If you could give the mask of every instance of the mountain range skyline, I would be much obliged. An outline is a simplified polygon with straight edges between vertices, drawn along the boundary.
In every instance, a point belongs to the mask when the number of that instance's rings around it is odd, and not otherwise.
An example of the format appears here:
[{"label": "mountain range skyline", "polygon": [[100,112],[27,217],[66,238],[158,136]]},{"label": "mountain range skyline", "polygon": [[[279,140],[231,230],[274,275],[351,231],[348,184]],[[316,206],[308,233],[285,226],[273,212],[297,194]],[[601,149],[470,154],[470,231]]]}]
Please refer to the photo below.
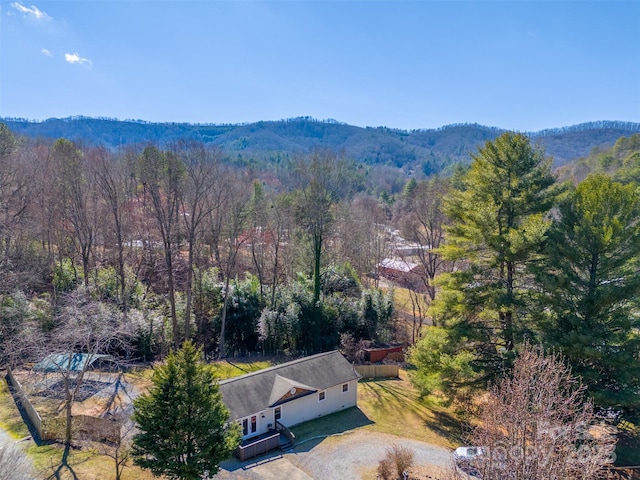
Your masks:
[{"label": "mountain range skyline", "polygon": [[[320,121],[307,117],[278,121],[266,121],[242,124],[213,124],[159,123],[78,117],[37,122],[3,119],[15,134],[32,138],[67,139],[93,145],[101,145],[111,149],[132,145],[154,144],[167,148],[174,141],[193,139],[220,147],[228,157],[244,162],[250,159],[277,163],[292,156],[305,155],[318,148],[340,153],[365,164],[394,166],[409,171],[422,171],[427,175],[447,170],[457,163],[468,163],[473,152],[486,141],[494,139],[506,130],[474,124],[463,124],[444,126],[437,129],[403,130],[380,127],[363,128],[334,121]],[[619,138],[640,132],[640,123],[626,122],[599,121],[560,128],[547,129],[529,134],[533,142],[539,144],[554,158],[554,165],[560,166],[589,154],[592,150],[611,147]]]},{"label": "mountain range skyline", "polygon": [[427,129],[468,122],[527,132],[602,119],[640,122],[640,2],[617,1],[523,2],[424,1],[393,2],[163,1],[75,2],[53,0],[29,2],[0,0],[0,116],[31,119],[62,118],[77,115],[121,119],[138,118],[151,122],[234,124],[294,118],[304,115],[321,119],[333,118],[358,127],[379,126],[401,129]]}]

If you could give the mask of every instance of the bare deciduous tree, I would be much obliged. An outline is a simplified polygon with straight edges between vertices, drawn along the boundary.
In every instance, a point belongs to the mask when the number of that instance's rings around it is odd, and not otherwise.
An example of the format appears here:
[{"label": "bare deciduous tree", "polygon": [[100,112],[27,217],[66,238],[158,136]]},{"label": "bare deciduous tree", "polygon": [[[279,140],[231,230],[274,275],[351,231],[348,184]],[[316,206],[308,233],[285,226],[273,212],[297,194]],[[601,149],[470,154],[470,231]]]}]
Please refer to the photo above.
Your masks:
[{"label": "bare deciduous tree", "polygon": [[422,272],[421,278],[427,297],[428,303],[434,299],[436,294],[434,282],[435,276],[443,271],[444,261],[438,250],[444,241],[444,233],[446,218],[442,206],[442,197],[448,189],[448,182],[437,178],[416,184],[414,188],[406,188],[403,200],[404,210],[400,213],[401,217],[399,221],[403,235],[409,240],[419,245],[416,256],[419,261]]},{"label": "bare deciduous tree", "polygon": [[69,239],[75,250],[79,252],[82,263],[85,287],[89,285],[89,270],[95,244],[98,221],[97,198],[96,182],[93,173],[87,168],[85,155],[82,149],[68,140],[59,139],[52,148],[51,153],[55,166],[56,179],[55,183],[57,199],[60,207],[61,223],[69,225]]},{"label": "bare deciduous tree", "polygon": [[484,480],[581,480],[607,478],[603,468],[612,462],[616,440],[615,435],[608,426],[604,425],[594,411],[593,402],[584,399],[584,387],[558,355],[547,354],[540,348],[525,344],[515,362],[513,374],[491,387],[486,402],[481,409],[480,422],[469,437],[472,443],[483,447],[483,454],[469,461],[481,473]]},{"label": "bare deciduous tree", "polygon": [[64,302],[57,315],[56,326],[43,342],[33,339],[34,343],[42,345],[42,350],[33,349],[34,354],[41,358],[46,355],[47,361],[40,368],[45,371],[54,371],[60,381],[55,384],[62,389],[63,397],[60,408],[65,414],[64,444],[69,446],[72,441],[72,414],[73,406],[82,387],[88,371],[96,357],[103,354],[110,354],[112,362],[118,360],[114,354],[127,352],[129,347],[128,341],[132,335],[130,322],[123,321],[123,314],[109,308],[106,304],[93,301],[88,293],[82,288],[64,296]]},{"label": "bare deciduous tree", "polygon": [[312,270],[313,274],[313,304],[319,305],[321,293],[321,269],[328,239],[335,222],[333,207],[338,201],[351,193],[352,187],[349,176],[351,172],[352,164],[346,160],[325,151],[312,154],[309,158],[299,158],[292,166],[291,183],[296,189],[295,216],[299,226],[308,236],[313,262]]},{"label": "bare deciduous tree", "polygon": [[181,224],[179,220],[180,210],[180,199],[183,192],[186,168],[184,163],[175,152],[164,152],[153,146],[147,146],[139,158],[138,167],[138,173],[143,186],[145,195],[150,197],[152,208],[162,240],[167,278],[167,285],[171,314],[173,342],[173,348],[177,349],[180,344],[180,333],[178,327],[175,292],[175,276],[174,265],[176,256],[177,230]]},{"label": "bare deciduous tree", "polygon": [[185,339],[191,339],[191,313],[193,301],[193,280],[198,248],[204,232],[205,221],[220,205],[216,200],[220,197],[217,193],[220,189],[220,168],[221,152],[216,149],[207,148],[202,142],[179,142],[173,146],[175,153],[184,161],[186,170],[184,192],[180,197],[181,215],[183,220],[188,251],[188,262],[186,286],[185,328],[184,333]]},{"label": "bare deciduous tree", "polygon": [[401,201],[397,202],[394,215],[403,236],[408,240],[415,243],[418,247],[415,255],[410,258],[418,263],[419,279],[417,288],[409,288],[409,294],[412,306],[413,318],[412,343],[416,342],[420,337],[426,314],[426,309],[436,297],[436,288],[434,280],[437,275],[446,271],[451,271],[454,263],[445,261],[441,255],[439,249],[444,241],[445,224],[447,220],[442,207],[442,197],[446,192],[449,186],[447,180],[436,178],[421,182],[411,180],[406,184]]},{"label": "bare deciduous tree", "polygon": [[33,161],[24,154],[25,150],[18,147],[19,142],[3,123],[0,123],[0,292],[7,292],[18,288],[22,288],[33,281],[34,271],[33,264],[30,257],[34,256],[30,246],[30,242],[26,234],[28,227],[28,208],[33,201],[34,184],[32,180],[34,171],[37,167]]},{"label": "bare deciduous tree", "polygon": [[221,314],[221,323],[218,358],[225,358],[225,335],[227,312],[230,296],[230,280],[236,273],[236,262],[239,250],[245,240],[241,235],[247,224],[249,213],[249,205],[251,198],[251,190],[245,178],[235,172],[229,171],[226,177],[227,181],[224,205],[224,222],[222,226],[222,233],[225,239],[226,257],[222,270],[224,274],[223,304]]},{"label": "bare deciduous tree", "polygon": [[[95,176],[97,188],[110,215],[105,216],[105,223],[111,227],[107,229],[111,231],[103,233],[103,239],[112,238],[117,254],[117,274],[119,283],[120,297],[123,313],[128,311],[125,256],[126,228],[130,220],[130,213],[126,207],[127,197],[127,188],[126,184],[128,173],[126,169],[126,163],[124,158],[115,158],[104,148],[94,148],[89,153],[92,169]],[[110,222],[106,220],[110,217]]]},{"label": "bare deciduous tree", "polygon": [[371,283],[376,289],[379,285],[378,266],[382,263],[383,259],[392,255],[389,246],[389,232],[387,212],[377,199],[371,196],[363,195],[358,195],[349,203],[343,202],[338,210],[338,234],[334,242],[338,244],[342,258],[349,261],[359,274],[363,282]]},{"label": "bare deciduous tree", "polygon": [[276,294],[278,286],[285,281],[288,275],[288,268],[293,268],[294,263],[291,258],[290,239],[291,232],[293,228],[292,208],[292,197],[289,195],[280,195],[273,200],[268,217],[270,221],[270,231],[272,236],[270,244],[271,248],[270,258],[271,258],[270,306],[274,309],[276,302]]},{"label": "bare deciduous tree", "polygon": [[128,465],[131,458],[131,450],[133,435],[137,430],[133,421],[132,421],[127,414],[126,418],[119,418],[113,419],[121,424],[119,435],[115,438],[108,442],[100,442],[95,445],[100,453],[108,457],[113,461],[115,480],[121,480],[124,469]]}]

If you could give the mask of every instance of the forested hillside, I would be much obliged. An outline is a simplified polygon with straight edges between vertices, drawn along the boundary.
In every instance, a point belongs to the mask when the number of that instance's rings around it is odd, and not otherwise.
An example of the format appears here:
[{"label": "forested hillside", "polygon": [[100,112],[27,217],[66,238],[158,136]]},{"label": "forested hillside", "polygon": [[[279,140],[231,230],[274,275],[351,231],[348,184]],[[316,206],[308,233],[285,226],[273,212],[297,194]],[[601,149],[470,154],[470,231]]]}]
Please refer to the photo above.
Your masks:
[{"label": "forested hillside", "polygon": [[[355,356],[365,345],[397,342],[414,346],[417,383],[424,392],[457,397],[473,393],[504,372],[526,339],[561,351],[599,405],[639,411],[640,367],[639,305],[640,207],[637,186],[638,134],[621,140],[577,163],[596,171],[574,186],[556,181],[550,158],[526,135],[505,132],[474,151],[469,170],[422,179],[380,174],[386,166],[368,166],[327,150],[292,156],[261,170],[232,161],[213,143],[183,140],[113,149],[61,139],[52,142],[20,138],[0,122],[0,362],[35,361],[33,345],[51,345],[70,317],[92,311],[116,331],[128,334],[127,347],[99,342],[104,352],[139,359],[161,358],[188,338],[201,345],[209,356],[222,357],[253,352],[295,355],[342,348]],[[427,146],[431,140],[424,131],[416,134]],[[317,133],[331,125],[311,122]],[[393,290],[402,291],[402,305]]]},{"label": "forested hillside", "polygon": [[[318,148],[326,148],[334,152],[342,152],[348,157],[361,163],[398,167],[408,172],[422,172],[428,174],[445,170],[457,163],[468,163],[472,152],[486,141],[494,139],[505,130],[473,124],[450,125],[435,129],[407,131],[383,127],[363,128],[332,121],[319,121],[307,117],[284,120],[231,125],[214,125],[171,123],[155,123],[79,117],[62,119],[50,119],[39,123],[16,119],[3,119],[15,134],[32,138],[67,139],[93,145],[102,145],[109,149],[127,145],[153,143],[163,147],[176,140],[188,138],[219,146],[229,156],[246,160],[278,162],[293,155],[305,155]],[[534,141],[539,142],[554,159],[554,164],[558,166],[587,155],[593,148],[608,148],[621,136],[640,132],[640,124],[627,122],[594,122],[563,128],[529,133]]]},{"label": "forested hillside", "polygon": [[568,164],[559,170],[559,176],[561,180],[567,180],[582,181],[588,175],[592,173],[606,173],[622,181],[637,181],[640,177],[640,134],[633,135],[619,138],[611,148],[596,148],[588,155]]}]

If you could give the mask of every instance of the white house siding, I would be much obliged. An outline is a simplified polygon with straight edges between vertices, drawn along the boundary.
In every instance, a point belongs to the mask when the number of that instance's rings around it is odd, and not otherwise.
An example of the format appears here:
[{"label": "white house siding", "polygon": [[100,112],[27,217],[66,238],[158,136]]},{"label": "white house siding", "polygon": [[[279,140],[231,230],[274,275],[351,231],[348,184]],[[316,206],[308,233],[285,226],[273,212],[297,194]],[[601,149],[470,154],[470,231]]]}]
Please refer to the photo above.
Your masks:
[{"label": "white house siding", "polygon": [[[265,433],[270,429],[268,424],[273,422],[273,416],[269,417],[270,413],[269,410],[266,410],[247,417],[241,418],[236,421],[239,423],[241,428],[241,433],[243,426],[243,421],[247,419],[247,435],[242,435],[242,439],[246,439],[257,436],[263,433]],[[255,416],[256,418],[256,431],[254,432],[251,431],[251,419]]]},{"label": "white house siding", "polygon": [[[282,364],[257,372],[250,373],[240,377],[220,382],[220,390],[231,413],[242,426],[245,419],[247,423],[247,432],[243,439],[255,437],[275,428],[275,412],[278,407],[267,407],[278,398],[286,398],[287,393],[293,389],[299,391],[320,389],[335,382],[338,384],[320,391],[325,397],[322,401],[318,400],[318,392],[286,401],[279,406],[281,412],[279,422],[288,427],[357,405],[357,381],[359,376],[348,361],[337,350],[314,355]],[[255,416],[255,430],[251,430],[251,418]],[[348,390],[343,392],[343,385],[348,385]]]},{"label": "white house siding", "polygon": [[[280,405],[282,409],[280,423],[288,427],[354,406],[357,404],[357,380],[348,381],[348,392],[342,392],[342,384],[330,388],[325,391],[325,399],[321,401],[318,400],[319,396],[319,392],[311,394]],[[275,409],[271,409],[270,419],[273,419]]]}]

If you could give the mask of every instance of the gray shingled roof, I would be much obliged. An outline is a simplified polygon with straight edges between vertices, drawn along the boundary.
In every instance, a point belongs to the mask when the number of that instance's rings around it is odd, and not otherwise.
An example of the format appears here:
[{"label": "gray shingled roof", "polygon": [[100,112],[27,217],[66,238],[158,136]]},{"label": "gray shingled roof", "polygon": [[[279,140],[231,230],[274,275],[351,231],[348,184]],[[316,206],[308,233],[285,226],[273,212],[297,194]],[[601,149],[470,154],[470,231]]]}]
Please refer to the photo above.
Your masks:
[{"label": "gray shingled roof", "polygon": [[322,390],[360,378],[358,374],[342,354],[337,351],[333,351],[303,358],[220,382],[220,390],[226,405],[230,410],[232,419],[241,418],[254,414],[274,405],[280,399],[292,388],[297,388],[308,393]]}]

